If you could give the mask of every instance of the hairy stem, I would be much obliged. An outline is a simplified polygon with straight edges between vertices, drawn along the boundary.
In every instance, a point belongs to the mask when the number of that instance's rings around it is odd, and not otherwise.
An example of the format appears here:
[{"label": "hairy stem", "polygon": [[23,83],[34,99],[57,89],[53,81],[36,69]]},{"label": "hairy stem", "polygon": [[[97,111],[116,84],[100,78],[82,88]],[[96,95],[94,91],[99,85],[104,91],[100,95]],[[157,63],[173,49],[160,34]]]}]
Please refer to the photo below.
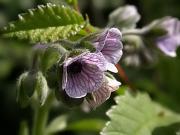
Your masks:
[{"label": "hairy stem", "polygon": [[54,94],[50,93],[44,105],[42,106],[41,106],[38,104],[35,105],[34,110],[34,119],[33,124],[32,135],[45,135],[45,131],[48,118],[50,107],[53,100],[53,95]]}]

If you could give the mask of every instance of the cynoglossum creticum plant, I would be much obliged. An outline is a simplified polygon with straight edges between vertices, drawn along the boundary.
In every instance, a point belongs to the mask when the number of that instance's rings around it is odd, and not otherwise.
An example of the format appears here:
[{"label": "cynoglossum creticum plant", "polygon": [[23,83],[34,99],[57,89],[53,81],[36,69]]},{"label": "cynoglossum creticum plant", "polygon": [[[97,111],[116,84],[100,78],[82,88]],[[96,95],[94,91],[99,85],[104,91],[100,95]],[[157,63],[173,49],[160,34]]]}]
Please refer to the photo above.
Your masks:
[{"label": "cynoglossum creticum plant", "polygon": [[[98,37],[94,37],[88,40],[88,38],[83,38],[75,42],[70,42],[65,40],[61,40],[56,42],[42,45],[37,45],[33,48],[35,49],[34,56],[32,64],[32,68],[30,72],[23,74],[19,81],[19,88],[18,93],[21,93],[21,90],[27,89],[27,85],[32,85],[31,90],[31,97],[35,87],[36,83],[42,87],[45,84],[40,84],[35,80],[39,81],[37,77],[39,77],[38,71],[41,71],[47,79],[49,81],[47,83],[50,87],[55,89],[57,96],[60,96],[58,99],[61,99],[61,94],[58,94],[64,91],[67,97],[77,99],[84,98],[89,104],[89,106],[93,108],[101,104],[108,99],[111,93],[119,88],[120,82],[116,81],[116,79],[111,76],[106,76],[108,71],[112,72],[117,73],[117,70],[115,66],[120,59],[122,55],[122,48],[123,48],[121,40],[122,36],[120,31],[116,28],[109,28],[101,32]],[[93,47],[86,48],[86,46],[82,47],[85,39]],[[92,97],[90,100],[89,96]],[[23,77],[26,75],[28,77]]]},{"label": "cynoglossum creticum plant", "polygon": [[[105,29],[96,28],[89,23],[88,19],[85,20],[79,11],[75,10],[78,9],[76,0],[68,1],[71,6],[66,6],[50,4],[42,5],[34,9],[30,9],[26,14],[19,15],[19,20],[13,22],[1,30],[1,37],[6,38],[15,38],[26,41],[29,43],[34,44],[32,58],[32,62],[29,70],[24,73],[19,77],[17,85],[17,101],[24,107],[30,105],[33,107],[35,114],[32,132],[33,135],[42,135],[54,133],[64,129],[66,127],[58,127],[52,128],[58,120],[67,119],[62,117],[55,119],[51,124],[47,126],[47,119],[50,108],[55,97],[62,102],[66,105],[71,107],[83,105],[83,103],[89,108],[96,108],[106,101],[110,96],[112,92],[118,89],[121,83],[115,79],[112,73],[117,73],[116,65],[119,61],[123,53],[125,53],[123,60],[126,65],[135,65],[144,64],[141,58],[142,57],[148,61],[154,62],[154,54],[156,52],[152,44],[155,44],[161,51],[170,56],[175,56],[176,49],[179,45],[179,20],[174,18],[169,17],[157,20],[140,29],[136,29],[136,24],[141,17],[134,6],[130,6],[121,7],[110,14],[108,25]],[[139,101],[148,101],[141,107],[146,107],[149,103],[152,114],[157,112],[152,111],[153,106],[145,96],[139,96],[137,102],[132,98],[127,98],[127,102],[131,104],[132,103],[131,109],[138,106]],[[130,111],[124,111],[122,106],[119,116],[127,116],[123,114],[128,114],[128,119],[135,119],[129,115]],[[151,41],[152,45],[146,46],[146,40]],[[121,125],[117,127],[123,129],[126,126],[119,122]],[[171,113],[173,119],[180,118]],[[111,127],[111,125],[106,128],[109,134]],[[174,122],[167,119],[166,124]],[[137,118],[139,123],[143,119]],[[139,129],[136,125],[132,129]],[[147,126],[142,130],[149,128],[149,125],[145,125]],[[119,135],[123,130],[119,131],[116,131]],[[149,113],[146,109],[142,111]],[[128,132],[135,130],[124,130]],[[129,106],[124,105],[126,109]],[[153,124],[153,128],[157,127]],[[152,129],[151,124],[149,129]],[[73,5],[74,9],[70,7]],[[117,126],[112,124],[115,128]],[[124,52],[122,50],[124,46]],[[119,118],[117,121],[121,121]],[[54,92],[56,96],[54,97]],[[157,116],[153,114],[152,116]],[[27,124],[25,124],[27,129]]]},{"label": "cynoglossum creticum plant", "polygon": [[[116,28],[108,28],[104,30],[94,34],[88,35],[76,41],[60,40],[52,43],[44,44],[38,44],[33,47],[34,54],[32,58],[32,65],[29,71],[21,75],[18,81],[18,95],[17,100],[22,106],[26,106],[34,102],[40,102],[40,108],[46,105],[46,100],[51,93],[55,92],[57,99],[61,101],[70,107],[75,106],[80,106],[83,102],[90,108],[95,108],[105,102],[110,96],[112,92],[118,89],[121,83],[114,78],[110,73],[111,72],[117,73],[117,70],[115,66],[122,56],[122,52],[123,46],[121,41],[122,37],[121,32]],[[55,89],[53,91],[49,89]],[[30,89],[27,91],[28,87]]]}]

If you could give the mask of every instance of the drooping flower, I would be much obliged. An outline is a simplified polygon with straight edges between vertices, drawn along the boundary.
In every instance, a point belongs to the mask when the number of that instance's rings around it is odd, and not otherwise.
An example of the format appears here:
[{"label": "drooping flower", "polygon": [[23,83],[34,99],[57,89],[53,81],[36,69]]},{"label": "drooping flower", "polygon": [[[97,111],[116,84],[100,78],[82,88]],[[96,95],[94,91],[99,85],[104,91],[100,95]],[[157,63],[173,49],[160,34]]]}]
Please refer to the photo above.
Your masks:
[{"label": "drooping flower", "polygon": [[97,53],[92,53],[86,52],[82,54],[73,58],[69,58],[64,62],[63,69],[63,82],[62,87],[65,91],[68,96],[74,98],[81,98],[86,96],[88,94],[86,93],[91,93],[95,91],[101,87],[104,80],[104,72],[106,69],[106,62],[104,57],[101,52]]},{"label": "drooping flower", "polygon": [[107,62],[107,66],[108,70],[115,72],[117,72],[116,68],[115,68],[114,64],[117,64],[121,57],[123,53],[122,51],[123,47],[121,40],[122,39],[122,35],[120,31],[116,28],[109,28],[111,29],[107,29],[96,38],[93,41],[93,45],[95,46],[96,50],[96,52],[101,52],[104,56]]},{"label": "drooping flower", "polygon": [[93,92],[92,93],[92,99],[87,99],[88,104],[91,108],[95,108],[105,102],[110,97],[111,93],[112,92],[118,89],[121,84],[121,83],[114,79],[106,76],[106,77],[101,87],[97,90]]},{"label": "drooping flower", "polygon": [[176,18],[170,17],[168,17],[164,19],[160,25],[160,27],[166,30],[167,32],[167,34],[163,36],[160,37],[156,40],[158,48],[167,55],[173,57],[177,56],[176,55],[176,50],[179,45],[180,47],[180,21]]}]

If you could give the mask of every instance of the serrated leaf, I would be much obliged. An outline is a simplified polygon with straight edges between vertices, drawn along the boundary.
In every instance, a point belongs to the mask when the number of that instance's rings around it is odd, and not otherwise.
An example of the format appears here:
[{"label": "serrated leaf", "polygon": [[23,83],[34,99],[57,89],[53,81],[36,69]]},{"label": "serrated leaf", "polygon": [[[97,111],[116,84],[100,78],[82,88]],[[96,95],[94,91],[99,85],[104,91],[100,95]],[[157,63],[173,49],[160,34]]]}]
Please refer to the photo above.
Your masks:
[{"label": "serrated leaf", "polygon": [[180,115],[173,112],[166,108],[165,108],[158,104],[150,100],[149,96],[146,94],[139,93],[135,96],[133,96],[128,93],[127,93],[123,96],[118,96],[115,100],[117,104],[117,105],[113,106],[106,114],[110,117],[111,121],[107,123],[106,124],[105,128],[102,130],[101,135],[151,135],[153,130],[157,127],[165,126],[180,121]]},{"label": "serrated leaf", "polygon": [[25,40],[29,40],[33,43],[40,42],[47,43],[45,42],[55,41],[61,39],[65,39],[70,37],[74,35],[82,29],[85,25],[86,24],[81,14],[80,14],[74,10],[68,7],[61,6],[59,5],[47,4],[46,6],[42,5],[40,7],[39,5],[37,9],[30,9],[28,13],[25,13],[21,15],[19,15],[19,20],[16,21],[11,23],[6,27],[2,30],[2,35],[5,37],[11,37]]},{"label": "serrated leaf", "polygon": [[59,116],[52,121],[47,127],[46,132],[48,134],[53,134],[57,132],[61,131],[65,129],[67,125],[67,116],[65,115],[61,116]]}]

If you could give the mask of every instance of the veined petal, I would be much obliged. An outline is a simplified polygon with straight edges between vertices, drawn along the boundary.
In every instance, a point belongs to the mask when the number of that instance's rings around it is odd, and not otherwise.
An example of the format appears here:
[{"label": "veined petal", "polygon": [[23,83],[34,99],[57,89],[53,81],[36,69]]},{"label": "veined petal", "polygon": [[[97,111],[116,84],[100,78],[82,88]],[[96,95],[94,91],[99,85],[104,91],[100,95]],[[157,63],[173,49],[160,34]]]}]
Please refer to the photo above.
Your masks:
[{"label": "veined petal", "polygon": [[121,84],[121,83],[114,79],[112,79],[108,77],[106,77],[106,79],[103,83],[101,87],[96,91],[92,93],[93,99],[89,99],[87,100],[89,105],[91,108],[95,108],[105,102],[110,97],[111,93],[112,92],[118,89]]},{"label": "veined petal", "polygon": [[122,50],[122,44],[121,42],[116,40],[117,41],[111,42],[111,40],[108,40],[106,41],[107,43],[101,51],[104,56],[108,62],[115,64],[118,63],[118,62],[120,59],[123,53]]},{"label": "veined petal", "polygon": [[106,30],[98,37],[100,38],[96,38],[98,39],[92,42],[94,42],[93,44],[95,47],[96,48],[96,52],[102,52],[102,53],[108,62],[115,64],[119,61],[122,55],[122,51],[123,47],[121,40],[122,39],[122,35],[120,31],[116,28],[111,28]]},{"label": "veined petal", "polygon": [[106,61],[102,54],[100,53],[85,53],[81,55],[74,58],[71,58],[67,60],[64,64],[63,80],[63,89],[65,89],[67,95],[73,98],[81,98],[85,96],[86,96],[87,93],[91,93],[94,91],[95,91],[100,88],[103,82],[104,78],[104,72],[106,69]]},{"label": "veined petal", "polygon": [[88,54],[83,56],[82,58],[82,62],[85,63],[92,65],[95,65],[99,67],[102,71],[106,71],[106,61],[102,53],[100,52],[96,53],[88,53]]}]

